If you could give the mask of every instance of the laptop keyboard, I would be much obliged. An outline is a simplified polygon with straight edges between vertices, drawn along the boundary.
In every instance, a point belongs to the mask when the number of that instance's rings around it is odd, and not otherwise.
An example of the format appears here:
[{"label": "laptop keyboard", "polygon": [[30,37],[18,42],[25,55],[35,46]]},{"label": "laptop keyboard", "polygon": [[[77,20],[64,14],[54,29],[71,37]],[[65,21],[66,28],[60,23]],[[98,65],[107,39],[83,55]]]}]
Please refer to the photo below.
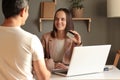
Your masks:
[{"label": "laptop keyboard", "polygon": [[55,72],[66,73],[67,73],[68,69],[53,69],[52,72],[54,73]]},{"label": "laptop keyboard", "polygon": [[59,73],[66,74],[67,74],[67,71],[62,71]]}]

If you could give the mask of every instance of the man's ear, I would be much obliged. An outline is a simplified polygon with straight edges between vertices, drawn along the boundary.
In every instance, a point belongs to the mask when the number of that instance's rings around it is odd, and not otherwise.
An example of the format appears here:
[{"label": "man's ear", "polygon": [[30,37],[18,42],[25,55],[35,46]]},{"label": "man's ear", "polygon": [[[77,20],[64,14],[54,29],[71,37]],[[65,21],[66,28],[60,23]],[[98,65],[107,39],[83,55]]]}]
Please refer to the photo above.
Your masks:
[{"label": "man's ear", "polygon": [[20,12],[20,16],[23,17],[25,13],[26,9],[27,8],[23,8]]}]

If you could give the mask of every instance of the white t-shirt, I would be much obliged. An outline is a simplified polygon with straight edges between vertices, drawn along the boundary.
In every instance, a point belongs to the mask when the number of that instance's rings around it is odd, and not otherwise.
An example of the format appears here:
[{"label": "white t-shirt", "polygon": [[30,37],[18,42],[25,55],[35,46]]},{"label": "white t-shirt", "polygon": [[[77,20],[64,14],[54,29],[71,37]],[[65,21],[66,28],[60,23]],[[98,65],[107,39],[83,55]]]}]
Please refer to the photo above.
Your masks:
[{"label": "white t-shirt", "polygon": [[25,31],[20,27],[4,27],[0,26],[0,80],[33,80],[32,67],[32,61],[40,59],[44,59],[43,48],[40,41],[38,37],[30,33]]}]

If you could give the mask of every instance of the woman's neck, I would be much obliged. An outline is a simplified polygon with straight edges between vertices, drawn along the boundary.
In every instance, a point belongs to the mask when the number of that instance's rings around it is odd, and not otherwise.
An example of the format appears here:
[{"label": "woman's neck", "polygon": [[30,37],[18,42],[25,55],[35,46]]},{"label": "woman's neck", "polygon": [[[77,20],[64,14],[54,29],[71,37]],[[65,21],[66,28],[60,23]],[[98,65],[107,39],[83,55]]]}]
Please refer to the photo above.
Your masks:
[{"label": "woman's neck", "polygon": [[56,35],[57,39],[65,39],[65,31],[58,31]]}]

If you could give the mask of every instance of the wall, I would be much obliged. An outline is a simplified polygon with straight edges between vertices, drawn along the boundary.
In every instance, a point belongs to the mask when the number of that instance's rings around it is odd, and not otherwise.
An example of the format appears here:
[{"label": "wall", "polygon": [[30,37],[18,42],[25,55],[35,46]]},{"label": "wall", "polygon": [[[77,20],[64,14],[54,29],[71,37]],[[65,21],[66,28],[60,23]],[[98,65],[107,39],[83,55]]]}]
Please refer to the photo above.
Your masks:
[{"label": "wall", "polygon": [[[87,28],[85,23],[83,22],[85,21],[76,21],[74,22],[75,28],[81,35],[82,39],[84,45],[89,45],[106,44],[112,44],[112,45],[109,57],[108,58],[107,64],[113,64],[113,62],[115,55],[116,50],[120,49],[120,36],[119,38],[120,30],[120,26],[119,28],[120,23],[120,21],[119,23],[120,18],[115,19],[113,18],[107,18],[106,11],[106,0],[85,0],[84,5],[85,6],[85,10],[84,17],[91,17],[92,19],[91,28],[91,32],[87,32]],[[30,32],[35,34],[40,38],[42,34],[51,30],[52,30],[52,21],[44,21],[43,24],[43,31],[41,32],[39,32],[39,26],[40,10],[40,3],[42,0],[30,0],[30,4],[29,17],[26,23],[27,24],[23,26],[23,30],[24,29]],[[56,9],[60,8],[61,7],[69,8],[69,4],[70,5],[68,0],[57,0],[57,4]],[[0,8],[0,24],[2,23],[3,19],[3,15],[1,11],[1,7]],[[43,0],[45,1],[53,1],[51,0]],[[1,2],[3,1],[0,1],[0,6],[1,6]],[[118,67],[120,67],[119,65]]]}]

